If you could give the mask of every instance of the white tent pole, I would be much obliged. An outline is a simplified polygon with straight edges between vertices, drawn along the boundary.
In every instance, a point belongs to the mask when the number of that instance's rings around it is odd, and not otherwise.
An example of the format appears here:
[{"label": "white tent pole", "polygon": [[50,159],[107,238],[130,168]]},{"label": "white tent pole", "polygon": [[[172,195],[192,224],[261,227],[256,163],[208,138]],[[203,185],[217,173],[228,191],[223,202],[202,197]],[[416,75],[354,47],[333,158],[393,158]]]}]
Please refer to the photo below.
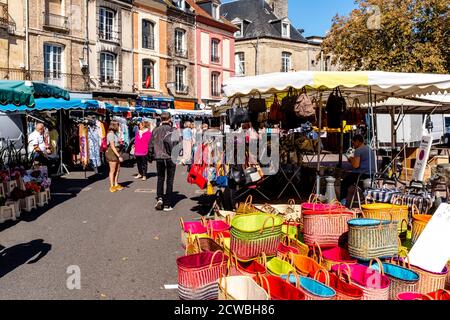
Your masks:
[{"label": "white tent pole", "polygon": [[321,146],[321,137],[322,117],[322,91],[320,91],[319,94],[319,123],[318,142],[318,149],[317,162],[316,181],[316,195],[320,195],[320,166]]}]

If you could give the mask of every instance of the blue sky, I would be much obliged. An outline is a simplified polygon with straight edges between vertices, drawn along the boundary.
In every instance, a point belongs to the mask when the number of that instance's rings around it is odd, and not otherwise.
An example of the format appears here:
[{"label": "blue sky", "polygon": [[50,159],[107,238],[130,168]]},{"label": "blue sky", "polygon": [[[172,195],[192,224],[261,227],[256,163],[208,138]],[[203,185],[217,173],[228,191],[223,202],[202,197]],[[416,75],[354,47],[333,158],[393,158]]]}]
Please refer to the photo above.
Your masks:
[{"label": "blue sky", "polygon": [[[297,29],[305,29],[304,36],[311,36],[313,35],[324,36],[327,30],[331,29],[332,18],[338,13],[341,15],[348,15],[355,6],[354,0],[289,0],[289,16],[292,22]],[[230,0],[222,0],[223,3],[230,2]]]}]

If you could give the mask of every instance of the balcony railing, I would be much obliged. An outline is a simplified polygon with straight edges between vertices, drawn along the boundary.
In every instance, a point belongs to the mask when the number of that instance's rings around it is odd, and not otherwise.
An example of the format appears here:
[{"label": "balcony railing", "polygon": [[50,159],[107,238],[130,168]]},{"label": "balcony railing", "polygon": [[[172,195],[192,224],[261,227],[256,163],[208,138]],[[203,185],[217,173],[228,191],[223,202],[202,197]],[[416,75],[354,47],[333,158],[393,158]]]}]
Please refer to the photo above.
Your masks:
[{"label": "balcony railing", "polygon": [[20,69],[0,68],[0,80],[27,80],[40,81],[59,86],[69,91],[84,92],[90,91],[89,78],[87,75],[79,74],[71,74],[58,72],[54,72],[38,71],[34,70],[28,71]]},{"label": "balcony railing", "polygon": [[112,78],[108,77],[100,76],[100,86],[104,87],[115,88],[120,88],[121,86],[121,80],[117,78]]},{"label": "balcony railing", "polygon": [[0,25],[5,25],[6,27],[9,23],[9,19],[8,4],[4,3],[0,3]]},{"label": "balcony railing", "polygon": [[175,49],[175,56],[183,58],[187,58],[187,51],[186,49],[176,48]]},{"label": "balcony railing", "polygon": [[212,55],[211,58],[211,62],[216,63],[220,63],[220,58],[221,57]]},{"label": "balcony railing", "polygon": [[108,41],[113,42],[119,43],[120,41],[120,33],[117,31],[113,31],[101,29],[99,27],[98,32],[98,36],[100,40]]},{"label": "balcony railing", "polygon": [[189,90],[188,86],[181,84],[176,84],[175,92],[179,94],[187,94]]},{"label": "balcony railing", "polygon": [[211,93],[211,96],[214,97],[220,97],[221,95],[220,91],[218,90],[213,89]]},{"label": "balcony railing", "polygon": [[69,30],[69,22],[68,17],[54,14],[52,13],[44,12],[44,27],[50,29],[54,29],[66,32],[70,31]]}]

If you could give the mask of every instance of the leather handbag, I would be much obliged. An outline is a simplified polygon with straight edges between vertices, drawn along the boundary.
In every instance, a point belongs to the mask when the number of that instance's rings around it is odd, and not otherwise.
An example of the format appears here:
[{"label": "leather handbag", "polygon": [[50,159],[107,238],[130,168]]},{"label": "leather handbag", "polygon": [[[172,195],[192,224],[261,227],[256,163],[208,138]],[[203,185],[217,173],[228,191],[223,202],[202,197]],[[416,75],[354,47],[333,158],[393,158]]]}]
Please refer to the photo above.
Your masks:
[{"label": "leather handbag", "polygon": [[339,87],[336,87],[330,95],[327,102],[326,109],[328,117],[328,128],[340,128],[342,119],[347,109],[345,98],[343,97]]},{"label": "leather handbag", "polygon": [[294,111],[298,96],[295,94],[293,88],[290,88],[286,96],[282,99],[281,106],[281,111],[284,112],[294,112]]},{"label": "leather handbag", "polygon": [[298,97],[294,108],[295,114],[299,117],[304,118],[308,118],[314,116],[315,116],[315,111],[314,106],[312,102],[308,96],[306,91],[304,88],[302,92]]},{"label": "leather handbag", "polygon": [[259,98],[251,97],[248,102],[248,107],[249,111],[253,113],[266,112],[266,100],[261,97],[261,93],[259,93]]},{"label": "leather handbag", "polygon": [[232,127],[236,127],[241,124],[244,123],[249,122],[251,121],[249,111],[247,108],[243,108],[242,106],[242,102],[240,98],[238,98],[239,100],[239,104],[238,106],[234,105],[234,99],[232,103],[233,107],[227,110],[227,115],[229,119],[231,128]]},{"label": "leather handbag", "polygon": [[281,110],[281,105],[276,94],[274,96],[274,101],[270,109],[269,116],[268,114],[268,119],[272,122],[277,122],[284,121],[285,117],[284,118],[284,114]]}]

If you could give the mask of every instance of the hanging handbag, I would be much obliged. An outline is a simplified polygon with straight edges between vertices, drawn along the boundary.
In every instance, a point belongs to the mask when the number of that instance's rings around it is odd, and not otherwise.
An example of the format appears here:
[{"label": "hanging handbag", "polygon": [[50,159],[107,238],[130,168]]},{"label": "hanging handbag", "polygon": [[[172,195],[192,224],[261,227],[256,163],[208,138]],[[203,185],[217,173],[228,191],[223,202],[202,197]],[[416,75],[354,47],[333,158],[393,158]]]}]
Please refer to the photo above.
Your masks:
[{"label": "hanging handbag", "polygon": [[294,112],[294,111],[298,96],[295,94],[293,88],[290,88],[286,96],[282,99],[281,106],[281,111],[284,112]]},{"label": "hanging handbag", "polygon": [[273,122],[277,122],[284,121],[285,117],[284,118],[284,114],[281,110],[281,105],[276,94],[274,96],[274,101],[271,107],[270,108],[268,119]]},{"label": "hanging handbag", "polygon": [[239,100],[239,104],[238,106],[234,105],[234,99],[232,103],[233,107],[227,110],[227,115],[229,119],[231,128],[232,127],[236,127],[241,124],[244,123],[249,122],[251,121],[249,111],[247,108],[243,108],[242,106],[242,102],[240,98],[238,98]]},{"label": "hanging handbag", "polygon": [[339,87],[336,87],[330,95],[327,101],[326,110],[328,118],[328,128],[341,128],[341,124],[342,118],[345,113],[347,109],[345,98],[343,97]]},{"label": "hanging handbag", "polygon": [[253,113],[265,112],[267,108],[266,107],[266,100],[261,97],[261,93],[259,93],[259,98],[251,97],[248,102],[248,110]]},{"label": "hanging handbag", "polygon": [[315,111],[314,106],[307,94],[306,89],[303,88],[302,93],[297,97],[295,105],[294,110],[297,117],[305,118],[309,118],[310,117],[315,116]]}]

